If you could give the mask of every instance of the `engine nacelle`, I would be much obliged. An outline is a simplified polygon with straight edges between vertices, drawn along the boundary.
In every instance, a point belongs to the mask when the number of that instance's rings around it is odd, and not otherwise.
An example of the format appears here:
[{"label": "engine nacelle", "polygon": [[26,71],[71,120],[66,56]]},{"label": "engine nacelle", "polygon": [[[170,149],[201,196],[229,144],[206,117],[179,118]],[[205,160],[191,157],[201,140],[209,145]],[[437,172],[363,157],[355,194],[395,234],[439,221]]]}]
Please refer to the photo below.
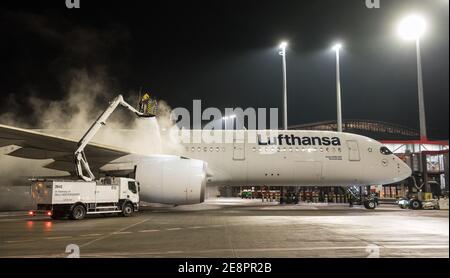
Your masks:
[{"label": "engine nacelle", "polygon": [[177,156],[160,156],[156,157],[152,157],[141,160],[137,165],[136,172],[136,179],[140,184],[140,200],[152,203],[175,204],[180,205],[191,204],[195,204],[203,202],[205,198],[206,180],[206,162],[199,160],[182,158]]}]

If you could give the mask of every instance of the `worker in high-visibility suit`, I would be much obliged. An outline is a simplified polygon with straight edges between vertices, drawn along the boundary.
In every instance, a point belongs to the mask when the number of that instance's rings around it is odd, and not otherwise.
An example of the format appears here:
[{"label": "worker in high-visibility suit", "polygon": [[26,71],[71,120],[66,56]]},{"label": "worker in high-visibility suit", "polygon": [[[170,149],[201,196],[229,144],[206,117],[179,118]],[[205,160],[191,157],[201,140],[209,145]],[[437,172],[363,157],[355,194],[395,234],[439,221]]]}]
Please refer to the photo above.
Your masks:
[{"label": "worker in high-visibility suit", "polygon": [[156,104],[156,100],[152,100],[149,93],[145,93],[141,100],[140,105],[140,112],[141,112],[148,115],[153,115],[155,114]]}]

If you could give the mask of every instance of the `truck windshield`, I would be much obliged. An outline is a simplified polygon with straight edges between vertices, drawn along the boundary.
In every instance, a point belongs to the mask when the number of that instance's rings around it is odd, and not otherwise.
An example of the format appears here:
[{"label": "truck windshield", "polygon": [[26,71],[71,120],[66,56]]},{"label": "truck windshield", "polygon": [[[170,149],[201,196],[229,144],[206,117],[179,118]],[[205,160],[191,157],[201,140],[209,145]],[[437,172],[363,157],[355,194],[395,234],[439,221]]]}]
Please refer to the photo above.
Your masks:
[{"label": "truck windshield", "polygon": [[135,182],[130,182],[132,181],[128,182],[128,188],[132,193],[136,194],[137,192],[137,190]]},{"label": "truck windshield", "polygon": [[385,155],[389,155],[394,154],[386,147],[384,146],[380,148],[380,152]]}]

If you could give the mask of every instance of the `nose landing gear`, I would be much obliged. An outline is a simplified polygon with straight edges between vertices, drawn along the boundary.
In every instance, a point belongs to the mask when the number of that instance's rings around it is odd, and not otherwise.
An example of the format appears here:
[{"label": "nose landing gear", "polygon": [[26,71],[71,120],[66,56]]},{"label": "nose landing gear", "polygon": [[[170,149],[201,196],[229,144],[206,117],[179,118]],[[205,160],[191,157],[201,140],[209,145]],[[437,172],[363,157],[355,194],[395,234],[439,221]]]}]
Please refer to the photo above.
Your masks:
[{"label": "nose landing gear", "polygon": [[377,206],[377,204],[375,200],[372,200],[368,199],[370,200],[365,200],[364,202],[364,206],[367,210],[368,209],[374,210]]},{"label": "nose landing gear", "polygon": [[365,209],[375,210],[378,205],[378,197],[374,194],[369,194],[365,193],[362,191],[362,187],[356,186],[352,186],[346,188],[349,195],[349,200],[351,200],[351,205],[349,206],[353,206],[353,204],[364,205]]}]

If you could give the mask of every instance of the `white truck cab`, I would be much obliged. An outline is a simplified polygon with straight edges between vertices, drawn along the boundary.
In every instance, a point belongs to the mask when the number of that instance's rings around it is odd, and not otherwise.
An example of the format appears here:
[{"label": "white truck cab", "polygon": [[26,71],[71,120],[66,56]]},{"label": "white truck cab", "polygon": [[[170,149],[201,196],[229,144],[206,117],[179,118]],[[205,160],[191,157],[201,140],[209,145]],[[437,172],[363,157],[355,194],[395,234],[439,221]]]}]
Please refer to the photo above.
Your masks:
[{"label": "white truck cab", "polygon": [[106,214],[119,213],[125,216],[130,216],[139,209],[139,185],[134,179],[126,178],[105,177],[95,181],[74,180],[40,179],[32,180],[31,185],[31,194],[34,205],[36,209],[28,212],[30,216],[38,214],[44,214],[56,219],[68,216],[70,218],[76,220],[83,219],[86,215],[93,214]]}]

